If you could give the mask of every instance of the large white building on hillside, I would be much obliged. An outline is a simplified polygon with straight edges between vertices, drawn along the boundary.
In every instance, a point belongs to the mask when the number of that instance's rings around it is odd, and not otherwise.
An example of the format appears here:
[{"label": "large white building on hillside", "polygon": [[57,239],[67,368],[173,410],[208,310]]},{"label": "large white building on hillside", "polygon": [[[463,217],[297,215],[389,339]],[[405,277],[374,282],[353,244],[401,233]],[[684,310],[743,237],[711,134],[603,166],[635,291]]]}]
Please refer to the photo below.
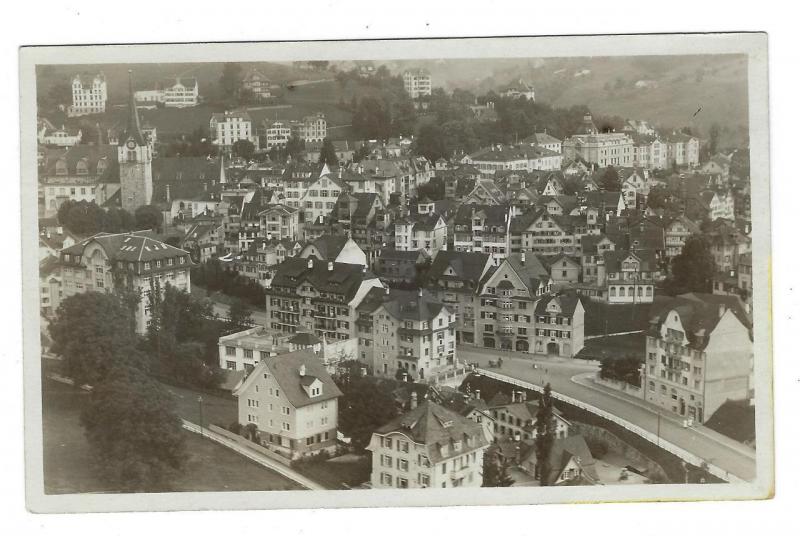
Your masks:
[{"label": "large white building on hillside", "polygon": [[107,95],[107,85],[105,75],[102,73],[94,75],[76,75],[72,81],[72,106],[68,107],[68,116],[75,116],[104,113],[106,109]]}]

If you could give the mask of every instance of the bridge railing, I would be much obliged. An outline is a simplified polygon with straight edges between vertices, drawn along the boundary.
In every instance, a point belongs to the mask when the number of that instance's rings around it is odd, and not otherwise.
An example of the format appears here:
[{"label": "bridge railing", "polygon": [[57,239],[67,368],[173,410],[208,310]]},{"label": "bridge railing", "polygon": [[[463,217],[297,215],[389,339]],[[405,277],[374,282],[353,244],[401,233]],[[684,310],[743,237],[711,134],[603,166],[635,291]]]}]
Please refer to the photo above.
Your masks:
[{"label": "bridge railing", "polygon": [[[556,392],[552,392],[553,398],[592,413],[616,424],[674,455],[686,462],[695,466],[704,468],[711,474],[727,482],[736,483],[742,483],[746,481],[715,465],[709,463],[702,458],[664,439],[653,433],[627,421],[611,413],[576,399]],[[502,374],[476,367],[475,372],[490,378],[517,386],[524,389],[542,392],[544,387]]]}]

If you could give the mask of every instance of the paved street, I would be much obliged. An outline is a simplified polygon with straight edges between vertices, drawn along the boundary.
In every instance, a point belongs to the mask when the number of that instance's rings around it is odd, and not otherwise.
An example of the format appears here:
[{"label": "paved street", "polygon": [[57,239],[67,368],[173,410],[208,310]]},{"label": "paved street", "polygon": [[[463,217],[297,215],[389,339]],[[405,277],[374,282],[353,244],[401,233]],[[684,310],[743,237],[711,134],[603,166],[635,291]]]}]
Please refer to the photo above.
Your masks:
[{"label": "paved street", "polygon": [[[459,360],[463,362],[476,362],[485,369],[490,359],[495,361],[499,355],[503,358],[502,369],[492,369],[496,372],[539,385],[549,382],[555,392],[571,397],[614,414],[627,421],[653,433],[657,433],[659,427],[656,406],[621,393],[595,384],[589,378],[599,369],[596,363],[522,354],[514,352],[501,352],[471,347],[459,346],[458,351]],[[705,427],[683,428],[682,420],[662,409],[660,423],[660,436],[666,440],[745,480],[752,480],[756,474],[755,452],[746,446]],[[533,369],[532,362],[538,363],[537,369]]]}]

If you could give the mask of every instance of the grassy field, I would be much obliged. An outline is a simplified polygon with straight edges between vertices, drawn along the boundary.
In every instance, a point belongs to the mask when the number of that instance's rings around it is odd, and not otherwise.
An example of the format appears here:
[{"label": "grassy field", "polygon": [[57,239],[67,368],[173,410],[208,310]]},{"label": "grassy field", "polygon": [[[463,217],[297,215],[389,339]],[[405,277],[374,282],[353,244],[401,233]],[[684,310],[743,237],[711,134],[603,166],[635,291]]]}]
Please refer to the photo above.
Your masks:
[{"label": "grassy field", "polygon": [[367,455],[357,461],[343,461],[317,460],[297,463],[293,465],[294,469],[305,476],[323,485],[326,489],[335,490],[349,489],[370,479],[371,469],[371,456],[368,452]]},{"label": "grassy field", "polygon": [[624,305],[624,304],[614,305],[584,300],[585,314],[585,335],[599,335],[641,330],[646,329],[649,325],[651,304]]},{"label": "grassy field", "polygon": [[[52,381],[46,381],[43,385],[43,456],[45,492],[49,494],[72,493],[113,492],[92,469],[95,463],[80,425],[79,414],[89,395],[78,389]],[[250,491],[300,489],[295,483],[244,458],[224,447],[185,430],[187,453],[187,459],[181,475],[173,481],[170,491]],[[229,412],[211,399],[209,407],[211,414],[221,418]],[[181,411],[190,412],[188,401]],[[189,400],[188,395],[181,400]]]},{"label": "grassy field", "polygon": [[584,348],[581,353],[586,354],[586,358],[597,359],[601,359],[605,357],[621,357],[631,355],[641,356],[643,360],[645,353],[645,335],[641,333],[622,335],[586,340]]}]

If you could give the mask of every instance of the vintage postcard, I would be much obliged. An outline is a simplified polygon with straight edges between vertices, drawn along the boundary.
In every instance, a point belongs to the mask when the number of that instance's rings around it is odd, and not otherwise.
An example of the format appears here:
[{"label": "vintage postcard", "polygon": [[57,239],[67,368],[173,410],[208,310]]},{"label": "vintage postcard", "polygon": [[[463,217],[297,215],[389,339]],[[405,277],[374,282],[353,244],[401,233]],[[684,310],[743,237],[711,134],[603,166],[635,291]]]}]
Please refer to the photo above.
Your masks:
[{"label": "vintage postcard", "polygon": [[774,485],[770,295],[770,180],[766,34],[712,34],[38,47],[20,49],[27,498],[34,512],[522,504],[532,503],[770,498]]}]

